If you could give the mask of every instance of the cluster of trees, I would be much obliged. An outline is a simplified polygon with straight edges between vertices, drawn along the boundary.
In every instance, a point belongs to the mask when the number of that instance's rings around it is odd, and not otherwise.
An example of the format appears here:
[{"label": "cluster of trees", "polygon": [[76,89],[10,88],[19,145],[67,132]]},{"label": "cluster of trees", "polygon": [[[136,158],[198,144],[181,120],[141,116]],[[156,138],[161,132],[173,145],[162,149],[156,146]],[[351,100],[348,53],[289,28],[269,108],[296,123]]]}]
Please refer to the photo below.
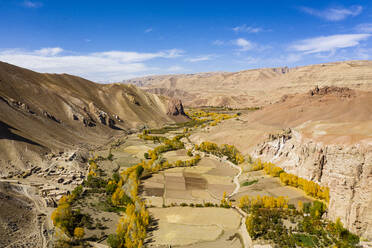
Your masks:
[{"label": "cluster of trees", "polygon": [[141,139],[146,140],[150,140],[154,142],[155,143],[159,143],[163,142],[166,138],[166,137],[151,135],[149,135],[144,131],[148,131],[149,130],[145,130],[144,129],[143,134],[139,134],[138,137]]},{"label": "cluster of trees", "polygon": [[100,177],[101,171],[102,170],[98,169],[98,166],[96,161],[99,160],[100,157],[95,157],[94,159],[90,159],[89,162],[89,172],[86,180],[84,180],[83,185],[89,188],[91,188],[91,191],[96,192],[96,193],[101,191],[101,189],[105,187],[106,183],[106,181]]},{"label": "cluster of trees", "polygon": [[296,248],[296,242],[283,223],[282,216],[283,212],[281,209],[277,209],[255,208],[250,214],[247,218],[246,223],[247,230],[249,234],[253,240],[262,239],[267,240],[271,240],[280,247],[287,247]]},{"label": "cluster of trees", "polygon": [[116,234],[109,236],[108,242],[111,247],[120,248],[139,248],[143,247],[143,242],[146,236],[146,228],[149,223],[149,214],[146,208],[144,203],[140,201],[136,201],[135,204],[128,204],[125,212],[120,219],[117,227]]},{"label": "cluster of trees", "polygon": [[344,228],[340,218],[338,218],[335,223],[331,222],[327,224],[327,229],[331,235],[332,235],[337,246],[338,247],[355,247],[359,242],[359,237],[356,235],[350,232],[345,228]]},{"label": "cluster of trees", "polygon": [[[351,233],[344,228],[340,220],[338,220],[334,223],[321,218],[326,209],[326,205],[322,202],[318,201],[311,203],[299,203],[300,211],[289,208],[271,208],[265,207],[262,203],[258,206],[249,208],[249,215],[246,220],[246,224],[247,230],[253,240],[261,239],[266,240],[270,240],[280,247],[346,247],[355,247],[359,242],[358,236]],[[289,225],[284,224],[284,220],[289,218],[293,224]],[[251,201],[243,199],[242,205],[249,205]],[[246,211],[248,208],[244,208]]]},{"label": "cluster of trees", "polygon": [[79,210],[73,210],[71,205],[81,196],[83,189],[81,185],[75,188],[71,193],[67,195],[63,195],[58,202],[58,207],[52,212],[51,217],[54,226],[58,227],[61,231],[69,237],[74,237],[77,239],[81,239],[84,235],[84,229],[82,226],[81,220],[82,216]]},{"label": "cluster of trees", "polygon": [[113,192],[111,198],[111,202],[114,206],[121,207],[125,207],[125,214],[120,219],[117,228],[116,234],[111,235],[108,241],[111,247],[122,248],[143,247],[143,241],[146,236],[146,228],[149,223],[149,214],[143,201],[138,196],[138,190],[140,177],[144,170],[145,162],[142,162],[134,166],[128,168],[123,172],[121,174],[119,178],[116,176],[106,184],[106,192]]},{"label": "cluster of trees", "polygon": [[245,161],[243,156],[235,146],[226,144],[219,146],[216,144],[211,142],[205,141],[200,144],[195,146],[195,149],[201,151],[208,153],[210,153],[220,157],[226,156],[228,160],[234,163],[235,164],[240,164],[244,162]]},{"label": "cluster of trees", "polygon": [[[140,165],[143,169],[150,173],[154,173],[160,170],[169,168],[174,167],[184,167],[193,166],[197,164],[201,159],[199,155],[197,155],[193,158],[189,160],[183,161],[179,160],[173,163],[169,163],[165,158],[161,158],[160,154],[164,153],[169,151],[183,149],[185,144],[180,140],[186,136],[186,134],[181,134],[176,136],[172,139],[170,139],[163,137],[162,141],[164,144],[158,146],[144,154],[144,156],[148,161],[143,161],[137,165],[128,169],[126,173],[130,170],[136,168]],[[189,156],[193,156],[191,150],[187,152]]]},{"label": "cluster of trees", "polygon": [[263,208],[271,209],[276,208],[282,208],[287,209],[288,207],[288,200],[287,198],[282,196],[278,197],[266,196],[256,196],[256,197],[245,195],[246,196],[242,196],[239,200],[239,207],[248,211],[248,212],[252,210],[252,209]]},{"label": "cluster of trees", "polygon": [[293,174],[282,172],[280,175],[280,179],[283,184],[299,188],[305,191],[306,194],[318,199],[324,200],[329,203],[329,188],[324,186],[320,186],[320,185],[312,181],[301,178]]},{"label": "cluster of trees", "polygon": [[195,157],[189,160],[184,161],[180,160],[178,160],[172,164],[171,165],[170,167],[188,167],[197,165],[197,164],[201,159],[200,155],[196,155]]},{"label": "cluster of trees", "polygon": [[197,111],[187,112],[187,115],[191,117],[193,121],[200,121],[200,125],[201,124],[204,122],[210,122],[209,125],[211,126],[215,126],[223,120],[231,119],[232,118],[240,116],[237,114],[232,115],[223,113],[209,112],[208,112],[201,110],[195,110]]},{"label": "cluster of trees", "polygon": [[329,203],[329,188],[325,186],[320,186],[319,184],[312,181],[301,178],[293,174],[287,173],[281,168],[271,163],[263,162],[258,158],[252,165],[252,170],[255,171],[263,169],[265,173],[271,176],[276,177],[280,177],[280,181],[285,185],[287,185],[299,188],[305,191],[306,194],[318,199],[324,200]]},{"label": "cluster of trees", "polygon": [[[178,206],[184,207],[188,207],[187,206],[200,208],[203,207],[221,207],[221,205],[220,205],[216,203],[216,204],[209,202],[204,202],[203,204],[197,203],[196,204],[192,203],[188,204],[186,203],[182,203]],[[172,206],[177,206],[177,204],[176,203],[172,203],[171,207]]]},{"label": "cluster of trees", "polygon": [[269,175],[275,177],[279,177],[281,173],[285,172],[283,170],[283,169],[271,163],[264,163],[264,172]]},{"label": "cluster of trees", "polygon": [[239,114],[229,115],[231,114],[222,113],[210,112],[204,111],[199,109],[191,112],[187,112],[187,114],[191,117],[197,118],[201,118],[212,117],[210,118],[214,120],[216,119],[220,119],[224,120],[239,116],[237,115]]},{"label": "cluster of trees", "polygon": [[258,159],[252,163],[251,166],[252,166],[251,171],[256,171],[263,170],[264,166],[265,163],[260,160],[262,159]]}]

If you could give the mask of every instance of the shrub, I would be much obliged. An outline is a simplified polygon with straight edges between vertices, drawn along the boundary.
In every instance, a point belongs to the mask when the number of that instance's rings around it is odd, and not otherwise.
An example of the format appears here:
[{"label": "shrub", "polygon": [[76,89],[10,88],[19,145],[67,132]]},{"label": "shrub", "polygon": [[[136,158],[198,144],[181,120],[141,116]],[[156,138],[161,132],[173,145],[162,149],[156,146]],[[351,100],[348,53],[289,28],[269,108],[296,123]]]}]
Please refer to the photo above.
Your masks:
[{"label": "shrub", "polygon": [[107,243],[111,246],[109,247],[115,248],[119,247],[119,240],[116,234],[110,234],[107,239]]},{"label": "shrub", "polygon": [[108,160],[113,161],[113,159],[114,155],[110,152],[107,158]]},{"label": "shrub", "polygon": [[147,159],[151,159],[151,158],[148,152],[145,152],[144,154],[144,158]]}]

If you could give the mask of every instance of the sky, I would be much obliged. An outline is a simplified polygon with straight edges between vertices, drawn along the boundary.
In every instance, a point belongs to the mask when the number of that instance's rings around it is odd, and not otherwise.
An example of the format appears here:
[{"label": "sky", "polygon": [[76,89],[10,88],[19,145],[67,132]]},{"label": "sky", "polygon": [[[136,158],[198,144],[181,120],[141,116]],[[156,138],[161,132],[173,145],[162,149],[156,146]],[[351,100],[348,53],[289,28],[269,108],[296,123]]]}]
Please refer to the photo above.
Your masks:
[{"label": "sky", "polygon": [[0,60],[39,72],[58,73],[67,73],[80,76],[96,82],[116,82],[135,77],[160,74],[209,72],[214,71],[236,71],[266,67],[292,67],[304,65],[347,60],[372,59],[372,0],[311,1],[305,0],[247,0],[243,1],[233,0],[224,1],[214,0],[139,0],[133,1],[71,0],[0,0]]}]

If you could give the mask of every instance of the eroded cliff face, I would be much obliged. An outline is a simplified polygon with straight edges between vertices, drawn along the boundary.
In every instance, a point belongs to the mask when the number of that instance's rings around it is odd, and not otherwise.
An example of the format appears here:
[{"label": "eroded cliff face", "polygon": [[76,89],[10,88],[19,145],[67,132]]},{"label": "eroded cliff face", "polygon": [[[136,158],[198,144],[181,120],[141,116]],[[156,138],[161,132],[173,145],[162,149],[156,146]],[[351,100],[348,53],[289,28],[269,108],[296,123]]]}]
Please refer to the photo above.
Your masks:
[{"label": "eroded cliff face", "polygon": [[363,145],[357,144],[351,146],[333,145],[326,145],[303,138],[299,132],[289,129],[277,135],[270,135],[264,143],[257,145],[253,155],[255,157],[266,161],[270,161],[283,168],[286,172],[291,173],[303,178],[317,182],[323,186],[328,186],[330,189],[330,199],[327,216],[330,219],[334,221],[339,217],[348,229],[368,239],[372,239],[372,144]]}]

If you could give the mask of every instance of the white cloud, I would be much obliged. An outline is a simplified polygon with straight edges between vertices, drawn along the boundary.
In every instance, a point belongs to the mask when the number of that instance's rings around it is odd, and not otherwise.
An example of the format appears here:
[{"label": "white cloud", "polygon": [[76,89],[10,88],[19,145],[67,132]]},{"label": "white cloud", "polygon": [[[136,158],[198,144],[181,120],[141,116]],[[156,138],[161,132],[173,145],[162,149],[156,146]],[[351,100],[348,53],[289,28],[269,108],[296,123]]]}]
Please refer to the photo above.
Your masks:
[{"label": "white cloud", "polygon": [[214,57],[216,56],[214,55],[204,55],[202,56],[198,56],[193,58],[189,58],[185,59],[185,61],[190,62],[195,62],[206,61],[210,60]]},{"label": "white cloud", "polygon": [[233,29],[232,27],[232,30],[238,33],[239,32],[256,33],[261,32],[264,30],[261,28],[257,27],[247,26],[246,24],[242,24],[244,25],[234,27]]},{"label": "white cloud", "polygon": [[352,47],[359,45],[361,41],[368,39],[372,34],[343,34],[341,35],[336,35],[316,37],[314,38],[302,40],[294,44],[290,48],[297,51],[303,52],[307,54],[325,52],[334,52],[336,49]]},{"label": "white cloud", "polygon": [[235,45],[239,47],[240,47],[239,51],[246,51],[250,50],[254,47],[253,43],[243,38],[239,38],[233,41],[234,46]]},{"label": "white cloud", "polygon": [[63,53],[63,48],[44,48],[42,49],[29,52],[15,49],[2,51],[0,53],[0,60],[12,64],[40,72],[53,73],[67,73],[77,75],[91,80],[104,82],[113,81],[120,81],[124,79],[140,73],[144,74],[154,71],[156,68],[149,66],[143,62],[158,58],[169,59],[175,58],[181,56],[182,50],[175,49],[153,53],[144,53],[120,51],[112,51],[92,53],[83,55],[69,54]]},{"label": "white cloud", "polygon": [[154,30],[151,28],[146,29],[144,32],[147,33],[152,32]]},{"label": "white cloud", "polygon": [[372,33],[372,23],[365,23],[357,25],[355,29],[359,32],[370,33]]},{"label": "white cloud", "polygon": [[225,42],[220,40],[216,40],[211,43],[214,45],[218,46],[222,46],[226,43]]},{"label": "white cloud", "polygon": [[308,14],[322,18],[331,21],[340,21],[345,19],[350,16],[355,16],[359,15],[362,11],[363,7],[359,5],[354,5],[356,6],[352,6],[349,8],[330,8],[323,10],[318,10],[311,8],[306,7],[302,7],[301,10]]},{"label": "white cloud", "polygon": [[56,47],[52,48],[43,48],[39,50],[36,50],[35,53],[40,55],[47,56],[54,56],[64,51],[63,50],[63,49],[59,47]]},{"label": "white cloud", "polygon": [[43,4],[39,2],[29,1],[30,0],[26,0],[23,2],[23,6],[27,7],[28,8],[39,8],[43,6]]},{"label": "white cloud", "polygon": [[124,63],[140,62],[157,58],[175,58],[180,56],[184,52],[181,50],[175,49],[171,49],[173,50],[169,50],[155,53],[140,53],[136,52],[116,51],[111,51],[95,53],[91,54],[98,57],[115,59]]}]

